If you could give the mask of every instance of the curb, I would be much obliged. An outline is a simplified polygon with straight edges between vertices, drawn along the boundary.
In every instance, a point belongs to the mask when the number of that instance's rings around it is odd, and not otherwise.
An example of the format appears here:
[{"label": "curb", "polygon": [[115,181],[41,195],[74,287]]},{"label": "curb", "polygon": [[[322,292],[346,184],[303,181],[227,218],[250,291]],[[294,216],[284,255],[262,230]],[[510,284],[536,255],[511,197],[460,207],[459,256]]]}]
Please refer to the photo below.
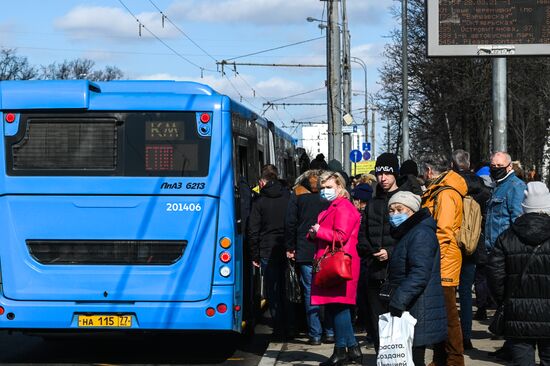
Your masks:
[{"label": "curb", "polygon": [[269,344],[260,361],[257,366],[273,366],[276,364],[280,354],[285,343],[281,343],[275,342],[273,343],[269,343]]}]

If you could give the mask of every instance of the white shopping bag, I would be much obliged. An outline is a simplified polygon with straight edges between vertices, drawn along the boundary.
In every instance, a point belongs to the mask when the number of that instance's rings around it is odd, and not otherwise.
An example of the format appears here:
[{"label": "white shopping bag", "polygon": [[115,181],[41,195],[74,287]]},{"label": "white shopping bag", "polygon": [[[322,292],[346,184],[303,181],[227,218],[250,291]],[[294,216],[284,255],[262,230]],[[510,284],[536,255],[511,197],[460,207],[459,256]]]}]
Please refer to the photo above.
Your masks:
[{"label": "white shopping bag", "polygon": [[412,355],[412,349],[414,334],[414,327],[417,321],[410,313],[405,311],[401,317],[392,316],[389,312],[379,316],[379,335],[380,341],[379,352],[377,358],[377,366],[414,366]]}]

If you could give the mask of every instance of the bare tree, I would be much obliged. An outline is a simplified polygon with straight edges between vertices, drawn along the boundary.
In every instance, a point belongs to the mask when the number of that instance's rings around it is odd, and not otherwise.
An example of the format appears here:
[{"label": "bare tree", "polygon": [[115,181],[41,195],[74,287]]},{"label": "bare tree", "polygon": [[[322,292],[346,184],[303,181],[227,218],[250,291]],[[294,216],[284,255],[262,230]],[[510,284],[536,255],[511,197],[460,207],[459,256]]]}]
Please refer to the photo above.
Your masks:
[{"label": "bare tree", "polygon": [[30,65],[26,57],[18,56],[16,54],[16,50],[12,49],[0,48],[0,80],[26,80],[35,78],[37,74],[36,68]]},{"label": "bare tree", "polygon": [[106,81],[120,79],[124,76],[123,72],[118,68],[114,66],[108,66],[103,70],[94,70],[95,62],[89,59],[78,58],[73,60],[66,60],[60,63],[55,62],[45,66],[41,66],[40,78],[43,79],[55,80],[70,79],[88,79],[94,81]]}]

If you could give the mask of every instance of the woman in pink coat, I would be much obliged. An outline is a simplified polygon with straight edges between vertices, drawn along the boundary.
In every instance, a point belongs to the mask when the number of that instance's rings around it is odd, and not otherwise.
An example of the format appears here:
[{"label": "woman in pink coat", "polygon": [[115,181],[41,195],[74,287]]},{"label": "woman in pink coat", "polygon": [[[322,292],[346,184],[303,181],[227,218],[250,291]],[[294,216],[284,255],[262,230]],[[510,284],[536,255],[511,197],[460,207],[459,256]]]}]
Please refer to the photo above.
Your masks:
[{"label": "woman in pink coat", "polygon": [[360,219],[360,214],[349,199],[349,194],[345,187],[345,179],[338,173],[326,172],[320,176],[321,190],[321,197],[331,201],[329,208],[318,215],[318,223],[312,226],[309,232],[309,238],[315,241],[316,247],[315,259],[319,259],[324,253],[327,246],[332,244],[334,238],[343,245],[344,251],[352,256],[352,279],[338,286],[330,288],[320,288],[315,285],[315,272],[313,275],[311,293],[311,305],[325,305],[325,315],[330,317],[334,324],[335,346],[333,354],[327,361],[320,364],[320,366],[333,366],[342,365],[348,361],[362,363],[362,354],[358,343],[355,337],[352,324],[350,308],[356,303],[356,296],[360,267],[360,261],[356,248]]}]

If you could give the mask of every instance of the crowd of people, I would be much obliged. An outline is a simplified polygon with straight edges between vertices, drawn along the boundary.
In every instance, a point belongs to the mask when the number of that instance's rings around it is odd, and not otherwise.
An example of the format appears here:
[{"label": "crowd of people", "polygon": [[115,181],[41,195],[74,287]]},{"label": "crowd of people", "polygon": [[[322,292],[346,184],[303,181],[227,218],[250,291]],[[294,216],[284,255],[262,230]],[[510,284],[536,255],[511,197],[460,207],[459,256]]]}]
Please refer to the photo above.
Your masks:
[{"label": "crowd of people", "polygon": [[[487,320],[488,309],[495,308],[495,333],[506,340],[503,347],[490,355],[522,366],[535,365],[535,351],[538,347],[541,365],[550,366],[550,192],[535,174],[528,173],[519,178],[518,164],[505,152],[495,152],[487,163],[473,170],[468,152],[456,149],[448,159],[442,156],[419,162],[408,160],[400,165],[396,154],[384,153],[377,158],[374,171],[349,179],[338,161],[325,162],[323,155],[318,155],[298,178],[290,189],[278,179],[277,169],[271,164],[262,168],[258,195],[253,199],[247,228],[248,240],[253,265],[262,268],[274,337],[293,338],[295,330],[295,311],[285,292],[287,266],[293,265],[300,277],[309,344],[334,343],[334,353],[319,366],[334,366],[362,362],[362,350],[355,336],[355,328],[365,329],[378,354],[380,344],[378,324],[379,316],[386,313],[398,318],[406,311],[416,319],[412,355],[414,365],[426,365],[425,347],[433,348],[433,358],[429,365],[464,366],[464,351],[472,348],[472,319]],[[316,281],[319,260],[333,247],[341,248],[351,260],[351,278],[330,287],[322,286]],[[477,312],[473,312],[473,288]]]}]

